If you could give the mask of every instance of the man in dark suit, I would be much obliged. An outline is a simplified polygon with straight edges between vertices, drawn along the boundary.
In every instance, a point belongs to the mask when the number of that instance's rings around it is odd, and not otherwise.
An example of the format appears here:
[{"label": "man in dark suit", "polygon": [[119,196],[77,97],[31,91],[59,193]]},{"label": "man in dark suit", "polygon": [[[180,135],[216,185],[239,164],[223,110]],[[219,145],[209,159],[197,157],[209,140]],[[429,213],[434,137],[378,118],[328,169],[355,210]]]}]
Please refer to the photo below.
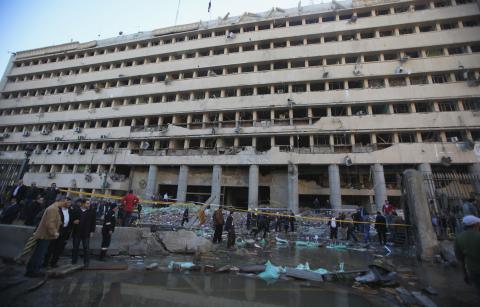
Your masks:
[{"label": "man in dark suit", "polygon": [[11,192],[11,196],[16,198],[17,202],[20,204],[22,203],[25,198],[27,191],[27,185],[26,187],[23,183],[23,180],[20,179],[16,185],[12,188]]},{"label": "man in dark suit", "polygon": [[56,183],[52,183],[50,187],[45,190],[44,194],[46,205],[48,206],[56,200],[56,197],[59,192],[57,188]]},{"label": "man in dark suit", "polygon": [[90,206],[90,200],[83,200],[79,208],[75,208],[72,213],[73,227],[72,237],[73,241],[72,260],[72,265],[77,263],[80,241],[82,245],[84,253],[84,265],[88,267],[89,261],[89,242],[90,238],[95,231],[96,223],[96,217],[95,213]]}]

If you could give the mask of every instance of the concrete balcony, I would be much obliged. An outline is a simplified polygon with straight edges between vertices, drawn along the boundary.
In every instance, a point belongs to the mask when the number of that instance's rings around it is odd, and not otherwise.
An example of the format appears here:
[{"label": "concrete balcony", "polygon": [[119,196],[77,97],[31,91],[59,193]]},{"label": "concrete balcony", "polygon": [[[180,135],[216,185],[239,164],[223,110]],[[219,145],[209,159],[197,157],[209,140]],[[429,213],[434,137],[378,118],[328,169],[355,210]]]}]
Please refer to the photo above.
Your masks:
[{"label": "concrete balcony", "polygon": [[411,113],[391,114],[339,116],[329,116],[312,119],[312,125],[308,125],[308,119],[292,120],[292,125],[285,121],[258,121],[247,124],[240,122],[241,132],[237,131],[235,122],[229,127],[224,128],[223,122],[218,122],[215,127],[215,135],[212,134],[212,128],[189,129],[171,124],[166,128],[161,129],[157,126],[149,127],[132,127],[124,126],[120,127],[83,129],[78,133],[71,129],[67,130],[56,130],[47,135],[42,135],[40,131],[31,132],[29,137],[24,137],[22,132],[10,133],[9,137],[4,139],[0,144],[33,143],[39,142],[58,143],[98,141],[112,141],[143,140],[186,138],[237,137],[253,136],[290,135],[322,134],[344,132],[352,133],[378,131],[416,131],[473,128],[480,127],[480,112],[464,111]]},{"label": "concrete balcony", "polygon": [[272,147],[269,151],[259,152],[250,147],[246,147],[237,153],[219,154],[208,153],[199,155],[180,155],[176,154],[168,155],[168,150],[166,155],[157,154],[145,155],[138,152],[124,149],[115,151],[111,154],[106,154],[102,151],[88,151],[83,156],[76,153],[72,155],[61,152],[48,155],[32,155],[30,161],[35,164],[92,164],[145,165],[155,164],[160,165],[211,165],[215,164],[224,165],[249,165],[253,164],[266,165],[307,164],[325,165],[332,164],[343,164],[347,155],[351,158],[353,164],[371,164],[378,163],[385,164],[440,163],[441,157],[446,156],[451,158],[453,164],[477,163],[478,159],[473,150],[465,151],[452,143],[399,143],[384,149],[369,152],[353,153],[343,151],[339,153],[307,153],[292,151],[281,151],[281,147]]},{"label": "concrete balcony", "polygon": [[[95,56],[60,62],[24,67],[15,67],[9,74],[10,76],[54,70],[58,70],[83,66],[163,54],[174,53],[187,50],[195,51],[199,49],[217,47],[222,46],[227,47],[240,44],[269,40],[278,40],[295,37],[300,38],[320,34],[325,34],[348,31],[358,31],[368,29],[374,30],[383,27],[391,27],[395,25],[404,25],[416,23],[438,21],[461,17],[466,17],[478,15],[479,9],[476,4],[469,4],[451,7],[431,9],[417,12],[408,12],[397,14],[363,18],[359,18],[355,23],[349,23],[345,20],[340,21],[283,28],[252,32],[240,33],[232,40],[226,40],[224,36],[183,42],[108,54]],[[329,53],[332,54],[341,54],[339,53]]]}]

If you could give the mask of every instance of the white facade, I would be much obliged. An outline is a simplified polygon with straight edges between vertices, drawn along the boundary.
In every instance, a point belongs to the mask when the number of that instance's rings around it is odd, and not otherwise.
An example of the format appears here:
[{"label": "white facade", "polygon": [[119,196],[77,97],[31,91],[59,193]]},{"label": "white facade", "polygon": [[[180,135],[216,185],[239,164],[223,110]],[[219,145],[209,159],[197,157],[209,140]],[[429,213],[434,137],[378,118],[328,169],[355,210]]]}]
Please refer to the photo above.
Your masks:
[{"label": "white facade", "polygon": [[342,204],[381,204],[387,197],[395,203],[400,195],[398,184],[403,170],[428,163],[434,171],[448,166],[450,170],[465,171],[480,160],[473,147],[480,139],[480,11],[477,1],[448,0],[444,1],[350,1],[249,14],[208,23],[197,23],[86,43],[73,43],[19,52],[13,56],[1,82],[0,117],[0,158],[23,158],[26,149],[33,150],[25,180],[45,187],[54,181],[61,187],[119,195],[130,188],[148,198],[167,192],[179,199],[204,201],[211,195],[220,198],[220,203],[254,207],[264,203],[297,211],[299,207],[311,206],[316,197],[322,205],[341,208]]}]

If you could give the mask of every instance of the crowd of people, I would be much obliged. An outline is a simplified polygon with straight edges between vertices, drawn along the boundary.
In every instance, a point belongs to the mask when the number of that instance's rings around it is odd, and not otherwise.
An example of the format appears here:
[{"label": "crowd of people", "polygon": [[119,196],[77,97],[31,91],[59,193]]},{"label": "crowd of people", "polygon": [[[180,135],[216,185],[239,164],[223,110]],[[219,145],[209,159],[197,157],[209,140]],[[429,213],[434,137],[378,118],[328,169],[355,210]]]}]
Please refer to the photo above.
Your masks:
[{"label": "crowd of people", "polygon": [[97,222],[102,224],[102,239],[99,259],[104,261],[116,225],[129,226],[140,219],[141,207],[139,198],[130,191],[120,200],[120,204],[109,201],[99,201],[80,197],[73,199],[60,191],[54,182],[49,188],[43,189],[37,187],[35,183],[27,186],[20,179],[8,192],[0,217],[0,224],[9,224],[34,226],[35,230],[31,239],[27,243],[22,257],[30,253],[25,276],[34,277],[44,275],[43,268],[56,267],[67,243],[71,238],[72,244],[72,251],[71,264],[77,264],[81,245],[84,266],[88,266],[91,252],[90,247],[90,239],[95,233]]}]

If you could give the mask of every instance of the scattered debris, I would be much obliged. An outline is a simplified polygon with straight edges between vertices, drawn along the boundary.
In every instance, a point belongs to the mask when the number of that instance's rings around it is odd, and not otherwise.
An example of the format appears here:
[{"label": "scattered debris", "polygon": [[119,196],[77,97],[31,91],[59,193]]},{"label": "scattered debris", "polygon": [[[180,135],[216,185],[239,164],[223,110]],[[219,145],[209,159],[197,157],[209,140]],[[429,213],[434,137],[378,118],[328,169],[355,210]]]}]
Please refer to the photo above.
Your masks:
[{"label": "scattered debris", "polygon": [[437,307],[437,305],[430,299],[426,296],[422,294],[423,293],[417,291],[413,291],[412,294],[417,300],[420,303],[424,306],[427,307]]},{"label": "scattered debris", "polygon": [[393,286],[396,282],[397,273],[388,270],[377,265],[369,265],[369,271],[365,274],[361,276],[356,277],[355,280],[361,283],[372,284],[378,284],[382,286]]},{"label": "scattered debris", "polygon": [[148,270],[152,270],[158,267],[159,265],[159,264],[155,262],[156,263],[153,263],[145,267],[147,271]]}]

